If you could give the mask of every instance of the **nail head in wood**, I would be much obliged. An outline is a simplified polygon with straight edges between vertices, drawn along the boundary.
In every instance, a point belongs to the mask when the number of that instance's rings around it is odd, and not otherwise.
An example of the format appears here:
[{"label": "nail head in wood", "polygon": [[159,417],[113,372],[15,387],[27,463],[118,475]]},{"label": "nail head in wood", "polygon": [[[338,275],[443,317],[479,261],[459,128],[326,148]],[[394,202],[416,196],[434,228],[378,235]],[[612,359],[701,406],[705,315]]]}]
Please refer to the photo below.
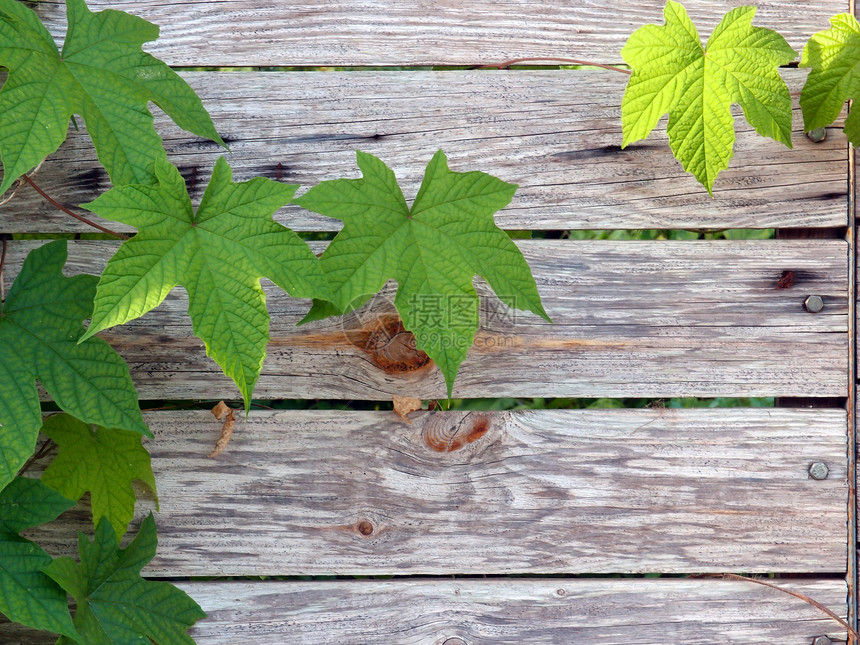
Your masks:
[{"label": "nail head in wood", "polygon": [[818,313],[824,308],[824,304],[823,300],[820,296],[816,295],[810,295],[805,299],[804,303],[804,307],[808,312],[813,313]]},{"label": "nail head in wood", "polygon": [[465,641],[458,637],[453,637],[445,640],[442,645],[467,645]]},{"label": "nail head in wood", "polygon": [[817,480],[823,480],[827,478],[829,474],[829,469],[827,465],[823,462],[815,462],[809,466],[808,472],[811,478]]},{"label": "nail head in wood", "polygon": [[367,520],[363,520],[358,524],[357,528],[360,534],[364,536],[369,536],[373,533],[374,529],[373,524]]},{"label": "nail head in wood", "polygon": [[813,639],[812,645],[831,645],[832,641],[827,636],[823,635],[822,636],[818,636]]},{"label": "nail head in wood", "polygon": [[806,133],[808,138],[814,143],[818,143],[823,142],[826,138],[827,132],[825,127],[814,129]]}]

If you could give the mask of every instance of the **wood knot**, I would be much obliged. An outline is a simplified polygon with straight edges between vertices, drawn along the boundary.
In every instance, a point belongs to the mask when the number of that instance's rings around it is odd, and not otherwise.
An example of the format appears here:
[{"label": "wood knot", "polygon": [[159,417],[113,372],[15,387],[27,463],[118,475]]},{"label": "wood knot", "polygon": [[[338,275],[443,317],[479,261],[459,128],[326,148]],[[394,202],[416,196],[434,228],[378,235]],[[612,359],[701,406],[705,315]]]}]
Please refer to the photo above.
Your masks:
[{"label": "wood knot", "polygon": [[374,531],[374,527],[371,522],[366,520],[362,520],[357,524],[357,529],[360,534],[364,536],[370,536]]},{"label": "wood knot", "polygon": [[468,414],[458,419],[454,415],[436,414],[427,417],[422,429],[422,437],[425,444],[431,449],[437,452],[453,452],[459,450],[468,444],[473,443],[485,435],[491,427],[491,418],[487,415]]},{"label": "wood knot", "polygon": [[375,327],[371,329],[364,344],[361,349],[367,353],[373,363],[378,367],[387,372],[394,373],[408,372],[420,369],[431,363],[429,356],[424,352],[417,349],[414,335],[405,329],[399,318],[386,317],[377,321]]}]

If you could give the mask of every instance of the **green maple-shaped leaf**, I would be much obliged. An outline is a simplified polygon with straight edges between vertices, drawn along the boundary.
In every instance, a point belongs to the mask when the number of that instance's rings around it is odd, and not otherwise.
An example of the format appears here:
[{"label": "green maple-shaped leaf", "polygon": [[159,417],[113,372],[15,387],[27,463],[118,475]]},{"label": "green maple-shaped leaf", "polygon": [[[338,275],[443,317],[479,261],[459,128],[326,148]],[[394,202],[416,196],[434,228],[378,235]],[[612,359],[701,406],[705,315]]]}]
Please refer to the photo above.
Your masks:
[{"label": "green maple-shaped leaf", "polygon": [[9,69],[8,78],[0,91],[0,156],[5,167],[0,194],[7,190],[18,177],[32,169],[65,140],[72,115],[79,114],[84,118],[99,158],[114,184],[151,183],[154,179],[153,166],[154,160],[166,157],[146,103],[152,101],[168,114],[180,127],[224,145],[199,98],[187,84],[165,64],[141,50],[141,44],[158,39],[159,28],[139,18],[114,10],[91,13],[83,0],[67,0],[68,32],[61,52],[34,12],[18,0],[0,0],[0,66]]},{"label": "green maple-shaped leaf", "polygon": [[156,163],[157,185],[137,185],[114,188],[84,207],[103,217],[128,224],[141,231],[122,246],[108,263],[99,283],[92,320],[84,339],[106,328],[132,320],[159,305],[175,285],[182,285],[189,294],[189,313],[195,334],[206,343],[207,352],[237,384],[248,406],[263,363],[269,336],[269,319],[259,279],[264,276],[295,297],[315,297],[329,292],[317,258],[299,236],[272,220],[272,214],[291,199],[297,187],[262,178],[233,184],[231,169],[224,159],[220,157],[199,207],[195,214],[182,177],[176,168],[167,162]]},{"label": "green maple-shaped leaf", "polygon": [[0,493],[0,612],[11,620],[36,629],[50,631],[70,636],[77,640],[78,636],[69,614],[66,593],[52,580],[42,572],[43,568],[52,562],[52,558],[36,544],[21,537],[18,532],[52,521],[66,510],[74,506],[74,502],[64,497],[36,479],[16,477]]},{"label": "green maple-shaped leaf", "polygon": [[478,328],[478,297],[471,282],[476,274],[482,276],[505,304],[549,318],[543,308],[529,266],[510,238],[494,224],[493,214],[510,203],[517,187],[482,172],[450,172],[445,154],[440,149],[428,164],[423,181],[411,209],[407,204],[393,172],[382,161],[367,153],[356,153],[363,179],[325,181],[305,193],[295,202],[312,211],[344,221],[344,226],[320,258],[334,295],[330,302],[317,301],[305,321],[340,313],[360,305],[392,278],[399,283],[395,304],[406,328],[414,333],[417,347],[429,354],[445,376],[449,397],[460,365],[465,358]]},{"label": "green maple-shaped leaf", "polygon": [[84,423],[67,414],[49,416],[42,427],[42,432],[58,445],[58,453],[42,476],[42,481],[69,499],[78,501],[85,492],[90,492],[93,520],[96,527],[103,516],[109,520],[117,536],[122,537],[133,516],[136,495],[130,483],[136,479],[142,480],[154,494],[156,487],[149,453],[142,445],[139,433],[116,429],[109,429]]},{"label": "green maple-shaped leaf", "polygon": [[623,147],[647,137],[665,113],[669,112],[668,135],[671,149],[684,168],[712,193],[713,184],[719,172],[727,168],[732,155],[735,136],[731,105],[736,102],[742,106],[746,119],[759,134],[773,138],[791,148],[791,128],[792,114],[790,93],[777,68],[792,61],[797,56],[783,37],[771,30],[751,26],[756,7],[739,7],[728,12],[703,48],[697,31],[682,5],[669,0],[664,9],[665,25],[646,25],[633,32],[620,54],[633,70],[622,101]]},{"label": "green maple-shaped leaf", "polygon": [[[860,25],[854,16],[846,13],[830,18],[831,28],[813,35],[805,46],[802,54],[800,67],[812,67],[801,93],[800,102],[803,114],[805,131],[809,131],[830,125],[840,114],[846,100],[860,97]],[[860,115],[853,109],[846,118],[844,130],[847,137],[854,145],[860,145]]]},{"label": "green maple-shaped leaf", "polygon": [[61,409],[89,423],[121,428],[149,435],[138,406],[138,399],[125,362],[107,343],[99,339],[91,339],[79,345],[78,340],[84,331],[82,321],[90,316],[97,278],[89,275],[63,277],[62,270],[67,256],[66,241],[60,240],[44,245],[30,253],[0,309],[0,486],[5,486],[33,452],[42,420],[41,408],[35,381],[39,380]]},{"label": "green maple-shaped leaf", "polygon": [[[43,570],[77,601],[74,624],[86,645],[177,645],[195,643],[185,631],[206,614],[186,593],[169,583],[150,581],[140,578],[140,571],[155,555],[157,544],[155,523],[151,515],[144,520],[137,535],[127,548],[121,549],[108,519],[102,519],[97,528],[94,541],[90,542],[83,534],[79,535],[80,564],[66,557],[56,559]],[[57,645],[71,643],[70,639],[61,637]]]}]

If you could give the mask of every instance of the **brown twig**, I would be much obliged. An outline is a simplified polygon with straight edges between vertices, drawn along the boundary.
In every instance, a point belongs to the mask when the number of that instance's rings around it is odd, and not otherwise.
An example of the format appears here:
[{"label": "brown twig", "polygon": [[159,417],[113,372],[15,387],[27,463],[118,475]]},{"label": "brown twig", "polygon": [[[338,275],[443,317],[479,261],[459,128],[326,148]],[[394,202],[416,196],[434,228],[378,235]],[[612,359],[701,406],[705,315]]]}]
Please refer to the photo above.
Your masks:
[{"label": "brown twig", "polygon": [[22,178],[47,201],[56,208],[78,220],[107,234],[123,239],[131,239],[128,235],[116,232],[75,213],[52,198],[47,194],[27,175],[22,175]]},{"label": "brown twig", "polygon": [[523,58],[513,59],[502,63],[482,65],[476,69],[487,69],[492,68],[503,69],[515,64],[527,62],[533,62],[548,61],[596,67],[631,75],[631,71],[615,66],[577,59],[546,57],[537,57],[533,58]]},{"label": "brown twig", "polygon": [[52,439],[47,439],[37,452],[28,460],[18,473],[17,476],[21,476],[37,461],[45,456],[55,444]]},{"label": "brown twig", "polygon": [[750,582],[780,591],[803,601],[819,610],[841,625],[855,641],[858,639],[858,634],[845,620],[821,603],[802,593],[790,590],[759,579],[728,573],[721,574],[703,574],[692,577],[701,578],[720,578],[746,582]]}]

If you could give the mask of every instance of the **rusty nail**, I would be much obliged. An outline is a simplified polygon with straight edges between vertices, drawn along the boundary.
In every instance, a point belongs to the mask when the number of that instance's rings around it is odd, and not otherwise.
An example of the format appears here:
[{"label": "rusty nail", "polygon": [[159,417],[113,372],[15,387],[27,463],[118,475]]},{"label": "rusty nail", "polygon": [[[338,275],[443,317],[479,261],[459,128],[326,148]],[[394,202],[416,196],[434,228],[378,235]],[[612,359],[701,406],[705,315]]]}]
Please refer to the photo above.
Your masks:
[{"label": "rusty nail", "polygon": [[814,638],[811,645],[831,645],[833,641],[825,635],[821,635]]},{"label": "rusty nail", "polygon": [[829,469],[827,465],[823,462],[815,462],[810,465],[808,471],[811,478],[815,480],[823,480],[827,478],[829,473]]},{"label": "rusty nail", "polygon": [[807,137],[814,143],[819,143],[825,140],[827,132],[825,128],[821,127],[812,130],[806,133]]},{"label": "rusty nail", "polygon": [[808,312],[813,313],[817,313],[821,311],[824,307],[824,303],[821,296],[815,295],[810,295],[805,299],[804,303],[804,307]]},{"label": "rusty nail", "polygon": [[467,645],[465,641],[458,637],[453,637],[445,640],[442,645]]},{"label": "rusty nail", "polygon": [[373,524],[366,520],[362,520],[358,525],[358,529],[359,533],[365,536],[369,536],[373,533],[374,529]]}]

